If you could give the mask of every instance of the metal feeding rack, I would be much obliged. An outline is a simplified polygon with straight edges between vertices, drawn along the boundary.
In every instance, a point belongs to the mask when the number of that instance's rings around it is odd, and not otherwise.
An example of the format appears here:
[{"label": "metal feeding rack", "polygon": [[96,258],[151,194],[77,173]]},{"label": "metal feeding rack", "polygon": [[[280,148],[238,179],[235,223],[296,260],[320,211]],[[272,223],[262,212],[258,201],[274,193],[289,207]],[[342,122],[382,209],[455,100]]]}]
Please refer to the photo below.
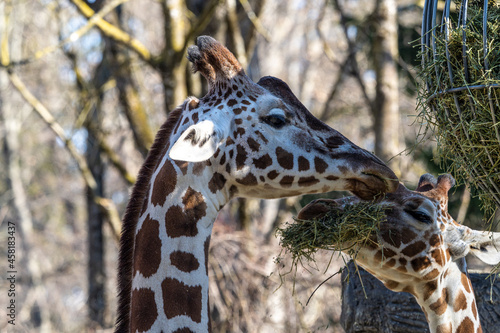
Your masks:
[{"label": "metal feeding rack", "polygon": [[420,71],[421,80],[419,91],[422,124],[432,129],[437,140],[440,158],[447,163],[449,169],[458,179],[468,183],[474,188],[482,201],[485,213],[492,213],[500,207],[500,11],[500,0],[450,1],[426,0],[423,8],[421,47],[420,53],[422,64]]}]

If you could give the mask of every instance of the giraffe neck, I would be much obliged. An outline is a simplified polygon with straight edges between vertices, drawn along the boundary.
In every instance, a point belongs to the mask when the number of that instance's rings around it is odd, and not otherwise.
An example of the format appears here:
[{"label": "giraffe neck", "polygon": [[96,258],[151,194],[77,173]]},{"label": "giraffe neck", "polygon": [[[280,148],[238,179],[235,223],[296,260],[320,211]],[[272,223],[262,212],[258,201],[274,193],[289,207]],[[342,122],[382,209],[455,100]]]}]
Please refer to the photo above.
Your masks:
[{"label": "giraffe neck", "polygon": [[159,165],[152,175],[147,206],[142,213],[136,226],[135,239],[130,317],[131,331],[172,332],[210,332],[210,324],[208,295],[209,283],[207,265],[208,251],[213,224],[220,208],[228,201],[229,193],[223,187],[224,180],[215,178],[210,163],[205,162],[195,163],[174,162],[165,154]]},{"label": "giraffe neck", "polygon": [[459,332],[470,333],[482,332],[472,285],[465,270],[465,262],[463,258],[457,261],[459,262],[451,261],[449,267],[445,270],[441,276],[424,284],[416,296],[418,302],[426,315],[431,333],[440,332],[455,333]]}]

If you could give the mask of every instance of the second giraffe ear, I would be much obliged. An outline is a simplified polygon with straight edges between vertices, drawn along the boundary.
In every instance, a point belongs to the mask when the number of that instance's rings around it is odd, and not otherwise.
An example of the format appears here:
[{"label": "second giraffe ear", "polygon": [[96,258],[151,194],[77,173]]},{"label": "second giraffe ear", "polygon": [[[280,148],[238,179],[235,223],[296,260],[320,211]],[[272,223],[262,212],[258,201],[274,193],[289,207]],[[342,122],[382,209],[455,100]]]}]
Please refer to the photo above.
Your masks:
[{"label": "second giraffe ear", "polygon": [[229,134],[229,121],[222,121],[217,124],[210,120],[204,120],[187,128],[176,141],[171,148],[169,153],[169,157],[176,160],[191,162],[199,162],[207,160],[212,157],[222,142]]}]

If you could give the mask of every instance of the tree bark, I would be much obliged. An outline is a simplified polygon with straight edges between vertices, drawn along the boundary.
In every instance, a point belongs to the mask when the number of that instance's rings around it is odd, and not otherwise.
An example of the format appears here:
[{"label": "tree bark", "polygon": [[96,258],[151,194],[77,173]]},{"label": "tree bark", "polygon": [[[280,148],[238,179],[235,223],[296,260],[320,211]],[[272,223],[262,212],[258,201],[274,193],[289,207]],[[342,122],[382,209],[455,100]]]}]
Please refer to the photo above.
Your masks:
[{"label": "tree bark", "polygon": [[[104,246],[103,225],[105,217],[101,208],[96,203],[93,190],[87,187],[87,198],[88,232],[87,236],[88,250],[88,304],[90,328],[105,327],[105,313],[106,309],[105,288],[105,283],[106,277],[104,267]],[[90,130],[88,132],[86,157],[90,170],[96,181],[97,187],[95,191],[100,197],[104,197],[104,192],[103,183],[105,167],[100,155],[100,150],[96,139]],[[94,118],[97,118],[99,110],[93,112]],[[98,123],[97,119],[94,124]]]},{"label": "tree bark", "polygon": [[[346,333],[378,332],[383,333],[415,333],[430,332],[424,313],[412,295],[404,292],[394,292],[388,289],[378,280],[359,266],[359,275],[355,266],[351,260],[342,273],[342,308],[341,323]],[[476,298],[476,302],[482,326],[484,332],[497,332],[500,324],[500,281],[494,279],[494,275],[472,273],[468,275],[471,280]]]},{"label": "tree bark", "polygon": [[[398,82],[397,64],[398,52],[397,29],[398,27],[396,14],[397,6],[395,0],[378,0],[373,15],[373,29],[374,33],[373,48],[373,61],[376,77],[376,94],[372,109],[374,120],[375,146],[375,154],[387,163],[394,156],[399,153],[399,105]],[[389,162],[389,166],[398,170],[397,166]]]}]

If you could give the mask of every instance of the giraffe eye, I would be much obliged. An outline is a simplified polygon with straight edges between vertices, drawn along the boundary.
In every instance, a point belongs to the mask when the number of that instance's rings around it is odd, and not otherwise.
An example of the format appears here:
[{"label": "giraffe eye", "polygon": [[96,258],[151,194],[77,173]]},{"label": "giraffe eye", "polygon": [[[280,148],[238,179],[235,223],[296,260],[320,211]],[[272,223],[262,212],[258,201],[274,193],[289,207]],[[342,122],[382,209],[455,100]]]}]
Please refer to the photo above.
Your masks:
[{"label": "giraffe eye", "polygon": [[269,125],[277,129],[279,129],[283,127],[286,123],[286,120],[284,116],[276,114],[272,115],[269,115],[262,118],[263,121]]},{"label": "giraffe eye", "polygon": [[406,210],[404,211],[407,213],[417,220],[424,223],[428,224],[432,224],[432,220],[430,216],[429,215],[425,213],[420,211]]}]

